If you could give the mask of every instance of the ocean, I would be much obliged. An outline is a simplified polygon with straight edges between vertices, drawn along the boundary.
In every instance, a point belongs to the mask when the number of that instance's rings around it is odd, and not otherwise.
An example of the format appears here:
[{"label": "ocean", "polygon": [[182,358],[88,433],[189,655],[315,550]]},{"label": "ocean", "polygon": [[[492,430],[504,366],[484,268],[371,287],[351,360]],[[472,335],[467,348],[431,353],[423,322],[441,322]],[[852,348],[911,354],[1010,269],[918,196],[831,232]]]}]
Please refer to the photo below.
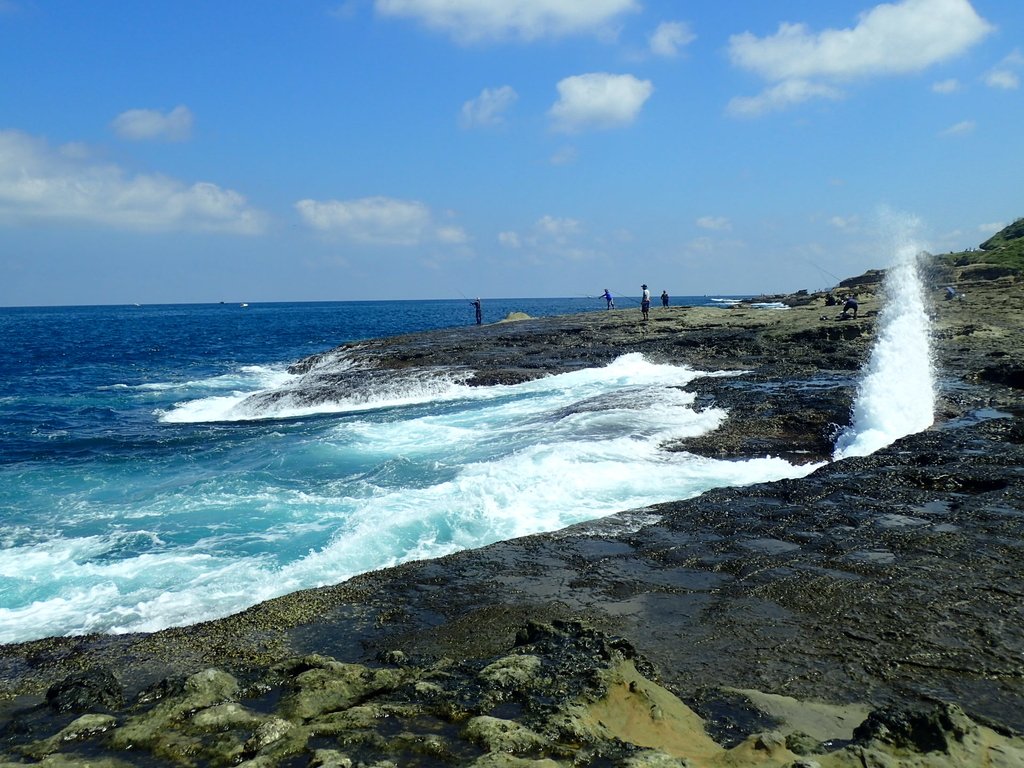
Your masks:
[{"label": "ocean", "polygon": [[[634,354],[597,369],[572,372],[514,386],[466,387],[456,381],[395,394],[382,379],[379,396],[325,404],[315,409],[254,413],[239,407],[248,395],[288,385],[287,365],[305,356],[362,339],[473,323],[473,309],[466,300],[0,308],[0,641],[10,643],[57,635],[150,631],[221,617],[290,591],[340,582],[359,573],[596,519],[614,512],[697,495],[709,488],[801,476],[812,470],[772,458],[729,463],[659,449],[664,440],[711,431],[729,416],[723,410],[693,410],[693,397],[678,387],[708,372],[652,363]],[[534,317],[603,310],[603,301],[581,298],[484,300],[485,323],[519,311]],[[735,297],[683,297],[677,304],[729,304]]]}]

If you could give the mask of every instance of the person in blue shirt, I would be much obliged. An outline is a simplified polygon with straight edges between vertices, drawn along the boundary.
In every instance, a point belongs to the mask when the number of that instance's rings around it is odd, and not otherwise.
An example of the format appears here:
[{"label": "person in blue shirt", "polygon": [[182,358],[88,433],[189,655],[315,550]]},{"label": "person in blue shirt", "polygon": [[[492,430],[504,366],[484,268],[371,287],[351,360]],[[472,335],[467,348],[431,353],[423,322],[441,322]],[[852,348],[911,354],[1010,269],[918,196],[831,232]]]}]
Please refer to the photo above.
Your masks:
[{"label": "person in blue shirt", "polygon": [[602,296],[606,301],[606,309],[614,309],[614,303],[612,295],[606,287]]}]

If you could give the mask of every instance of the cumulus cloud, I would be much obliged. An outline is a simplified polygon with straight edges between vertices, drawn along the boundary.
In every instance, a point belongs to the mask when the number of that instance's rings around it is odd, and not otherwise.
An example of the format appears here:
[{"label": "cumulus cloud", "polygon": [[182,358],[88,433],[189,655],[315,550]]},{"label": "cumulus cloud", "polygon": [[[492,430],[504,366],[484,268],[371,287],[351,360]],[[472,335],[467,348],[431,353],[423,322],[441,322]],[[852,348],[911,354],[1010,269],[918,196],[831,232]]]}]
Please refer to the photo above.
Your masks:
[{"label": "cumulus cloud", "polygon": [[652,53],[666,57],[675,57],[678,53],[680,48],[684,47],[695,40],[696,36],[685,22],[672,21],[674,22],[662,22],[651,36],[649,42]]},{"label": "cumulus cloud", "polygon": [[518,98],[518,93],[510,86],[506,85],[498,88],[485,88],[477,98],[468,101],[463,104],[460,115],[460,124],[465,128],[471,128],[477,126],[495,126],[504,122],[504,114]]},{"label": "cumulus cloud", "polygon": [[123,112],[112,121],[111,126],[120,138],[137,141],[148,140],[183,141],[190,138],[193,124],[193,113],[186,107],[181,105],[165,114],[155,110],[141,109],[134,109]]},{"label": "cumulus cloud", "polygon": [[949,137],[962,136],[972,133],[976,127],[976,123],[971,120],[966,120],[955,124],[947,128],[940,133],[940,136]]},{"label": "cumulus cloud", "polygon": [[437,223],[429,207],[418,201],[375,196],[343,201],[334,200],[322,201],[307,199],[295,203],[296,210],[307,225],[321,232],[336,235],[355,242],[377,245],[398,246],[413,246],[428,243],[458,244],[468,241],[466,233],[459,227]]},{"label": "cumulus cloud", "polygon": [[638,79],[631,75],[617,75],[605,73],[588,73],[563,79],[557,85],[560,98],[549,111],[556,130],[572,133],[591,128],[611,128],[624,126],[633,122],[641,109],[654,90],[650,81]]},{"label": "cumulus cloud", "polygon": [[881,4],[860,16],[858,24],[853,28],[812,33],[802,24],[783,23],[775,35],[760,39],[748,32],[730,38],[729,53],[733,62],[770,80],[781,80],[822,76],[846,78],[870,75],[915,72],[960,54],[990,33],[993,27],[978,15],[967,0],[905,0],[894,4]]},{"label": "cumulus cloud", "polygon": [[736,116],[757,116],[768,112],[780,110],[816,98],[836,100],[843,98],[842,90],[829,85],[800,80],[789,80],[767,88],[755,97],[735,97],[727,104],[727,113]]},{"label": "cumulus cloud", "polygon": [[715,230],[719,231],[723,230],[727,230],[731,228],[731,224],[727,217],[702,216],[696,220],[697,225],[704,229]]},{"label": "cumulus cloud", "polygon": [[513,39],[528,41],[539,39],[606,32],[623,15],[640,10],[638,0],[588,0],[582,3],[575,0],[503,0],[496,2],[485,0],[375,0],[376,12],[383,16],[414,19],[428,27],[448,34],[460,42]]},{"label": "cumulus cloud", "polygon": [[[808,83],[847,81],[856,78],[917,72],[961,54],[993,31],[994,27],[976,13],[968,0],[901,0],[900,2],[880,4],[859,16],[856,26],[843,29],[828,29],[816,34],[801,23],[782,23],[775,34],[760,38],[748,32],[730,37],[728,50],[734,65],[752,72],[773,83],[800,81]],[[797,102],[762,98],[764,105],[783,106]],[[823,89],[818,95],[834,93],[834,89]],[[803,93],[814,95],[813,91],[804,85]]]},{"label": "cumulus cloud", "polygon": [[264,230],[266,216],[248,205],[243,195],[208,182],[186,183],[162,175],[148,174],[130,175],[114,164],[94,162],[83,145],[74,144],[55,149],[42,140],[17,131],[0,131],[0,221],[17,224],[39,221],[67,221],[135,231],[199,231],[256,234]]},{"label": "cumulus cloud", "polygon": [[1015,91],[1020,85],[1020,79],[1018,73],[1024,66],[1024,58],[1018,49],[1016,49],[1001,61],[999,65],[985,74],[984,81],[989,87]]}]

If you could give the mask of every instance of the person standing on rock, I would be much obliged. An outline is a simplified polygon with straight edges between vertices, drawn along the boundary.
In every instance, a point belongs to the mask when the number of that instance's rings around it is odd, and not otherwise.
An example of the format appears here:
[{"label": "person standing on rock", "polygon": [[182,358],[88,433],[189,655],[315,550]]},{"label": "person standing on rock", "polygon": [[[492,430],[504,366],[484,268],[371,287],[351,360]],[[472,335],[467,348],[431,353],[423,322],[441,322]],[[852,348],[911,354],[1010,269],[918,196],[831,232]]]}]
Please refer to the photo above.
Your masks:
[{"label": "person standing on rock", "polygon": [[650,292],[647,285],[643,283],[642,288],[641,309],[644,321],[649,320],[649,314],[651,298]]},{"label": "person standing on rock", "polygon": [[481,299],[478,297],[470,303],[474,306],[475,310],[475,319],[477,325],[482,325],[482,306]]},{"label": "person standing on rock", "polygon": [[614,303],[612,295],[606,287],[602,296],[606,301],[606,309],[614,309]]},{"label": "person standing on rock", "polygon": [[662,306],[666,308],[669,306],[669,296],[666,290],[663,290],[661,297]]}]

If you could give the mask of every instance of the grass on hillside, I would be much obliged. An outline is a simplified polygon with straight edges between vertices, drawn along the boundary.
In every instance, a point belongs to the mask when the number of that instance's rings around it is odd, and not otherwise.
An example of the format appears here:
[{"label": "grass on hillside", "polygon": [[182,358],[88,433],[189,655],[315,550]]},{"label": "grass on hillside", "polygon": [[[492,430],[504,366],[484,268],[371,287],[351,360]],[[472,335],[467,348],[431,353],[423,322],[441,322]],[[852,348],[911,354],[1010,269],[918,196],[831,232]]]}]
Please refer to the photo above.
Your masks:
[{"label": "grass on hillside", "polygon": [[979,245],[979,249],[943,254],[937,258],[952,266],[965,266],[971,264],[992,264],[1024,271],[1024,218],[1020,218]]}]

